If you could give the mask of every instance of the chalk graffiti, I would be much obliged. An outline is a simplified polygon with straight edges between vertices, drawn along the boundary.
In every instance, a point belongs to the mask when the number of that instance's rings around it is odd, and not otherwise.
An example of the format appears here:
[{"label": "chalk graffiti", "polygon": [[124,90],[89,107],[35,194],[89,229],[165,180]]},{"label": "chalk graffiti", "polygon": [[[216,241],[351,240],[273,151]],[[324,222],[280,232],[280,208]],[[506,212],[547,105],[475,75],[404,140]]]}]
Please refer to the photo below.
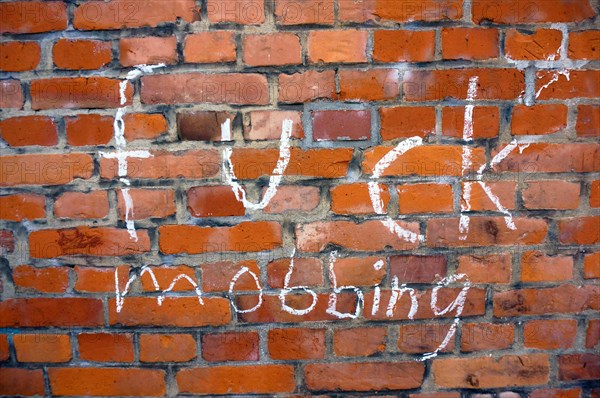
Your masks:
[{"label": "chalk graffiti", "polygon": [[[117,110],[113,125],[114,137],[116,148],[116,152],[99,152],[100,156],[109,159],[117,159],[118,163],[118,175],[121,182],[129,187],[131,181],[127,178],[128,166],[128,158],[147,158],[152,157],[151,153],[145,150],[127,151],[127,143],[125,137],[125,123],[123,119],[127,107],[126,105],[127,101],[126,90],[129,83],[139,77],[144,73],[152,73],[154,69],[164,67],[165,63],[155,65],[137,65],[134,70],[130,71],[126,76],[125,80],[121,81],[119,85],[119,95],[121,107]],[[125,220],[127,229],[132,240],[138,241],[137,233],[135,227],[133,219],[134,215],[133,201],[128,188],[122,188],[121,192],[125,206]]]},{"label": "chalk graffiti", "polygon": [[[238,201],[242,202],[246,209],[261,210],[267,206],[275,195],[279,186],[282,181],[284,173],[289,163],[291,154],[289,141],[292,133],[293,122],[289,119],[285,119],[282,123],[282,131],[280,141],[279,157],[275,167],[270,177],[268,187],[262,199],[259,203],[253,203],[247,200],[245,189],[238,183],[231,160],[232,152],[232,148],[227,148],[223,149],[223,167],[225,182],[230,185]],[[223,137],[231,137],[229,118],[221,127]]]},{"label": "chalk graffiti", "polygon": [[[466,302],[466,297],[471,285],[468,276],[462,273],[441,279],[431,291],[430,307],[435,317],[444,316],[453,311],[455,312],[454,320],[446,335],[437,349],[430,353],[425,354],[418,360],[425,360],[434,357],[449,344],[450,340],[454,335]],[[338,252],[334,251],[329,254],[328,269],[332,286],[325,312],[339,319],[357,319],[365,309],[364,291],[360,288],[355,286],[338,286],[334,265],[338,256]],[[241,267],[239,271],[233,276],[229,284],[228,295],[234,312],[241,314],[256,312],[263,304],[264,290],[257,275],[247,267]],[[279,290],[278,296],[281,302],[282,310],[292,315],[301,316],[309,314],[315,309],[319,299],[317,293],[306,286],[296,286],[290,287],[290,279],[294,269],[295,249],[291,256],[289,269],[285,277],[283,288]],[[187,281],[192,287],[200,305],[204,305],[202,288],[190,277],[183,273],[174,277],[166,289],[162,289],[152,269],[147,266],[143,266],[138,275],[133,275],[127,281],[123,290],[120,289],[119,271],[116,267],[114,272],[115,282],[116,312],[121,313],[127,296],[130,292],[132,284],[146,273],[150,276],[155,292],[161,292],[156,298],[159,307],[163,303],[168,293],[172,291],[177,283],[182,280]],[[408,319],[413,320],[419,309],[416,290],[404,284],[400,285],[398,276],[393,275],[391,285],[391,293],[385,314],[389,319],[394,316],[396,306],[405,292],[410,296],[411,306],[407,315]],[[239,309],[235,302],[234,289],[240,277],[247,273],[252,277],[258,291],[258,302],[254,307],[247,309]],[[461,290],[455,299],[443,309],[438,308],[438,294],[440,289],[464,279]],[[301,309],[292,308],[286,304],[286,296],[294,290],[301,290],[312,296],[312,302],[307,308]],[[355,293],[357,297],[355,309],[353,313],[338,312],[337,305],[338,295],[348,289]],[[374,284],[374,297],[370,314],[374,317],[380,310],[381,287]],[[378,260],[372,265],[377,271],[385,266],[384,260]]]},{"label": "chalk graffiti", "polygon": [[[276,194],[290,161],[291,154],[290,143],[294,123],[287,118],[282,124],[278,159],[270,177],[267,189],[257,203],[248,200],[246,190],[238,181],[231,158],[233,152],[230,146],[222,150],[223,179],[230,186],[236,198],[247,210],[261,210],[266,208]],[[448,345],[455,334],[463,312],[471,282],[466,274],[457,274],[440,279],[431,292],[430,308],[436,318],[454,312],[454,319],[444,338],[436,349],[423,355],[419,360],[426,360],[434,357]],[[410,150],[423,145],[423,141],[419,136],[408,138],[396,145],[376,163],[367,185],[373,211],[384,218],[379,220],[389,231],[400,239],[410,242],[425,241],[425,236],[405,229],[387,213],[382,198],[382,190],[379,181],[387,168]],[[472,181],[466,181],[463,188],[459,224],[460,238],[465,240],[469,230],[473,184],[478,184],[499,212],[503,214],[507,228],[516,229],[511,213],[501,203],[499,199],[483,179],[484,171],[499,164],[513,151],[518,148],[521,153],[530,144],[522,144],[512,141],[476,171]],[[357,286],[339,285],[335,269],[338,252],[333,250],[329,255],[327,269],[331,285],[325,312],[338,319],[357,319],[365,310],[365,291]],[[125,137],[123,116],[127,108],[125,91],[128,83],[144,74],[164,65],[140,65],[130,72],[120,86],[120,105],[115,117],[114,132],[116,151],[110,153],[100,152],[101,157],[118,159],[118,177],[127,187],[131,184],[127,178],[127,159],[131,157],[146,158],[152,156],[148,151],[127,151]],[[231,278],[227,294],[234,312],[240,314],[255,312],[264,305],[264,292],[258,275],[247,267],[243,267]],[[283,287],[277,291],[282,311],[299,317],[310,314],[316,307],[320,297],[315,290],[303,285],[292,286],[290,281],[295,269],[294,261],[296,254],[293,248]],[[202,288],[186,274],[178,274],[165,289],[160,286],[152,269],[144,265],[138,275],[131,276],[122,291],[119,285],[118,269],[115,269],[116,312],[121,312],[126,297],[130,292],[132,283],[144,274],[149,274],[156,292],[161,293],[156,297],[159,307],[177,283],[184,280],[192,286],[200,305],[204,305]],[[464,117],[462,156],[462,175],[466,177],[473,166],[472,154],[474,102],[477,98],[478,77],[474,76],[469,81]],[[394,317],[397,305],[404,295],[408,296],[411,305],[406,317],[412,321],[419,310],[418,292],[400,281],[397,275],[391,275],[391,286],[389,301],[384,306],[387,319]],[[242,309],[237,306],[235,299],[235,288],[240,278],[246,274],[252,278],[258,292],[258,303],[251,308]],[[137,240],[133,219],[134,215],[133,203],[128,188],[122,188],[122,193],[126,208],[125,219],[131,238]],[[461,284],[461,291],[452,302],[441,310],[438,305],[439,290],[451,284]],[[311,304],[304,308],[294,308],[287,304],[287,296],[294,292],[302,292],[312,296]],[[356,295],[354,311],[343,312],[338,309],[338,296],[346,290]],[[375,317],[381,309],[382,290],[380,285],[365,287],[372,290],[373,298],[370,315]],[[232,141],[231,120],[227,119],[221,126],[221,141]],[[569,80],[568,71],[557,71],[552,80],[541,88],[537,96],[562,74]],[[380,270],[386,265],[382,259],[371,265],[376,270]]]}]

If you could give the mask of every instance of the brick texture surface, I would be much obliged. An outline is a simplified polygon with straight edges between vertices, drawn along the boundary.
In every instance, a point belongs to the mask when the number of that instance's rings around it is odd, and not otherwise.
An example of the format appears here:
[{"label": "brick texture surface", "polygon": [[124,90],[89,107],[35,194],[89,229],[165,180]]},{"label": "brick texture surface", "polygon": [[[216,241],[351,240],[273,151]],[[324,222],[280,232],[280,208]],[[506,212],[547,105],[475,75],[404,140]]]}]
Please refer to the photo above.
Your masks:
[{"label": "brick texture surface", "polygon": [[0,9],[0,396],[222,396],[458,398],[600,398],[600,287],[600,1],[589,0],[1,0]]}]

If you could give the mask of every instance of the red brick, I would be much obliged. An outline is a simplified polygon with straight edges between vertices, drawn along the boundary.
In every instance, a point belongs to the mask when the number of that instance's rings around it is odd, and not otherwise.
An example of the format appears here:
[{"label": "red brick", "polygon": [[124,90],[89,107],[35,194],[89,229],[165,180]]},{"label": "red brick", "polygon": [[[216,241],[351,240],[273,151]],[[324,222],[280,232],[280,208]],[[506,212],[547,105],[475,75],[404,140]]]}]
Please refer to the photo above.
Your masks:
[{"label": "red brick", "polygon": [[165,254],[187,253],[192,254],[211,252],[231,251],[252,252],[267,250],[282,246],[281,225],[275,222],[243,222],[231,227],[205,227],[181,225],[166,225],[159,227],[159,243],[161,252]]},{"label": "red brick", "polygon": [[340,99],[347,101],[378,101],[393,100],[397,98],[400,92],[399,71],[396,69],[371,69],[366,71],[358,70],[342,70],[338,72],[340,83]]},{"label": "red brick", "polygon": [[142,77],[141,100],[143,104],[153,104],[204,103],[240,105],[244,104],[253,105],[263,105],[269,103],[269,90],[266,76],[260,74],[250,73],[209,74],[201,73],[186,73],[184,74],[167,74],[146,76]]},{"label": "red brick", "polygon": [[538,244],[545,240],[548,228],[546,222],[541,219],[514,218],[515,229],[510,229],[506,224],[503,217],[471,217],[469,231],[464,235],[459,232],[459,218],[429,219],[427,225],[427,244],[431,247],[453,247],[486,246],[490,245],[505,246],[518,244],[525,245]]},{"label": "red brick", "polygon": [[166,373],[162,370],[152,369],[120,368],[80,368],[71,367],[67,368],[52,368],[48,369],[50,384],[53,394],[68,396],[164,396],[166,390],[164,378]]},{"label": "red brick", "polygon": [[[129,189],[128,192],[133,204],[132,210],[127,219],[140,220],[150,218],[166,218],[176,213],[175,194],[173,190],[163,189]],[[117,194],[118,203],[117,208],[118,216],[121,220],[126,218],[126,207],[123,195],[123,190],[119,190]]]},{"label": "red brick", "polygon": [[559,372],[559,379],[564,381],[583,380],[598,380],[600,377],[600,355],[594,354],[572,354],[570,355],[563,355],[558,358]]},{"label": "red brick", "polygon": [[12,276],[14,284],[20,288],[31,289],[39,292],[48,293],[64,293],[69,285],[69,268],[65,266],[49,267],[40,268],[27,265],[20,265],[13,269]]},{"label": "red brick", "polygon": [[578,109],[576,126],[577,135],[584,137],[593,137],[600,136],[600,106],[588,105],[579,105],[577,109]]},{"label": "red brick", "polygon": [[230,332],[232,333],[202,334],[202,356],[206,361],[213,362],[240,361],[257,361],[259,358],[259,336],[257,332]]},{"label": "red brick", "polygon": [[185,63],[214,63],[235,62],[236,58],[236,53],[235,32],[231,31],[214,31],[210,32],[201,32],[187,35],[184,42],[183,54]]},{"label": "red brick", "polygon": [[160,0],[152,0],[139,3],[132,3],[128,0],[111,0],[107,2],[101,0],[85,2],[75,8],[73,24],[76,30],[98,30],[149,27],[155,27],[164,23],[175,23],[179,17],[186,22],[192,22],[199,19],[199,10],[193,0],[176,0],[167,2]]},{"label": "red brick", "polygon": [[95,114],[82,114],[74,117],[65,117],[65,125],[68,144],[74,146],[101,145],[107,145],[113,137],[114,133],[114,120],[112,116],[107,116]]},{"label": "red brick", "polygon": [[483,28],[444,28],[442,31],[442,58],[454,60],[460,59],[473,60],[485,60],[499,57],[499,41],[497,29]]},{"label": "red brick", "polygon": [[423,213],[428,213],[453,212],[453,193],[451,185],[430,183],[424,183],[422,184],[415,184],[398,186],[397,188],[399,199],[399,203],[400,213],[404,214]]},{"label": "red brick", "polygon": [[434,107],[398,107],[386,108],[388,107],[379,109],[381,124],[381,135],[384,140],[392,140],[398,138],[417,136],[424,137],[428,135],[435,135],[436,129],[436,116]]},{"label": "red brick", "polygon": [[324,31],[311,31],[309,34],[309,45],[308,56],[311,63],[317,63],[321,62],[328,63],[358,63],[367,61],[366,54],[366,49],[368,38],[368,32],[355,30],[338,30]]},{"label": "red brick", "polygon": [[545,105],[538,105],[532,106],[520,105],[516,105],[513,109],[511,129],[513,135],[541,135],[552,134],[564,130],[567,126],[567,115],[568,109],[566,105],[560,104],[549,104]]},{"label": "red brick", "polygon": [[0,4],[0,33],[13,33],[18,34],[47,32],[52,31],[63,30],[67,28],[67,19],[66,4],[61,1],[16,1],[14,2],[4,2]]},{"label": "red brick", "polygon": [[335,71],[331,70],[320,71],[308,70],[310,71],[300,72],[293,74],[279,74],[279,92],[278,96],[280,102],[289,103],[299,103],[310,102],[319,99],[337,99],[335,80]]},{"label": "red brick", "polygon": [[162,114],[149,114],[129,113],[123,116],[123,121],[125,125],[124,135],[127,141],[133,141],[137,139],[151,139],[156,138],[168,131],[168,122]]},{"label": "red brick", "polygon": [[[596,286],[586,286],[578,287],[571,285],[562,285],[562,286],[551,288],[521,289],[498,292],[494,294],[494,316],[499,317],[558,313],[576,313],[590,309],[600,309],[600,289]],[[569,297],[569,300],[565,300],[564,297]]]},{"label": "red brick", "polygon": [[232,124],[236,116],[236,113],[205,111],[193,111],[191,112],[183,112],[177,114],[177,121],[179,137],[183,140],[198,141],[216,141],[231,140],[223,137],[222,130],[222,125],[228,120]]},{"label": "red brick", "polygon": [[[330,189],[331,201],[331,209],[334,213],[341,214],[371,214],[375,213],[370,197],[368,186],[366,183],[355,183],[335,186]],[[383,209],[387,209],[390,200],[390,196],[387,185],[378,184],[381,192],[380,196],[383,203]]]},{"label": "red brick", "polygon": [[396,362],[392,363],[378,362],[371,362],[367,363],[333,363],[309,364],[304,369],[307,389],[315,391],[327,390],[356,391],[377,391],[410,389],[420,387],[423,379],[424,371],[424,364],[416,362]]},{"label": "red brick", "polygon": [[516,100],[525,89],[524,73],[513,69],[451,69],[447,70],[438,70],[428,71],[418,70],[404,73],[403,88],[404,96],[407,101],[433,101],[451,98],[462,100],[466,99],[470,78],[475,77],[479,78],[477,86],[476,98],[486,100],[500,99],[507,100]]},{"label": "red brick", "polygon": [[517,60],[553,60],[562,58],[560,52],[562,37],[562,33],[560,30],[546,29],[540,29],[533,31],[511,29],[507,31],[505,41],[505,51],[507,58]]},{"label": "red brick", "polygon": [[122,333],[83,333],[78,335],[78,342],[80,359],[87,361],[100,362],[132,362],[134,358],[133,335]]},{"label": "red brick", "polygon": [[[496,205],[489,197],[482,186],[478,183],[472,182],[463,182],[462,185],[463,194],[461,198],[461,206],[472,211],[498,211],[498,207]],[[497,181],[495,182],[485,182],[485,184],[505,209],[515,209],[515,200],[516,182],[510,181]],[[468,207],[465,198],[465,193],[467,190],[467,183],[470,188],[469,203]]]},{"label": "red brick", "polygon": [[116,313],[116,300],[111,298],[108,303],[109,325],[138,326],[154,326],[194,327],[227,325],[230,321],[231,315],[228,299],[219,297],[203,298],[204,304],[200,304],[197,297],[166,297],[161,306],[159,306],[155,297],[125,297],[121,311]]},{"label": "red brick", "polygon": [[[596,98],[600,96],[600,88],[597,83],[600,79],[600,70],[570,70],[568,76],[569,78],[563,75],[550,71],[541,71],[537,73],[536,86],[536,93],[539,93],[538,100],[558,99],[585,98]],[[546,87],[549,82],[556,78],[558,79]]]},{"label": "red brick", "polygon": [[[450,324],[415,324],[413,325],[400,325],[399,330],[399,337],[397,343],[398,348],[400,352],[412,354],[433,352],[440,346],[447,336],[451,326]],[[452,337],[445,348],[439,352],[448,352],[454,350],[454,344],[455,337]]]},{"label": "red brick", "polygon": [[[416,147],[401,155],[386,168],[381,174],[381,176],[399,176],[414,175],[438,177],[441,176],[462,176],[462,157],[463,149],[461,146],[439,145],[429,145]],[[376,164],[394,148],[390,147],[377,146],[369,149],[365,151],[363,159],[362,168],[364,173],[371,174]],[[485,157],[482,148],[472,148],[472,169],[475,170],[485,163]]]},{"label": "red brick", "polygon": [[[158,179],[165,178],[176,179],[181,177],[189,179],[201,179],[214,176],[218,174],[221,162],[219,153],[213,150],[191,150],[186,152],[173,153],[164,151],[151,153],[152,156],[148,158],[128,158],[128,176],[132,178],[141,179]],[[118,161],[114,159],[101,158],[100,163],[100,173],[102,178],[109,179],[118,177]]]},{"label": "red brick", "polygon": [[[142,289],[147,292],[152,292],[156,290],[156,287],[154,281],[156,281],[160,289],[167,289],[179,275],[184,275],[190,278],[197,284],[198,282],[196,277],[194,268],[184,265],[172,266],[166,265],[164,266],[149,266],[148,269],[152,271],[153,276],[147,272],[142,274],[140,278],[142,283]],[[171,291],[194,291],[194,285],[191,284],[188,279],[182,277],[173,287]]]},{"label": "red brick", "polygon": [[1,335],[0,336],[0,361],[5,361],[9,359],[10,357],[9,347],[8,336],[4,334],[3,334]]},{"label": "red brick", "polygon": [[32,396],[34,395],[41,396],[45,394],[44,378],[43,369],[7,368],[0,368],[0,394],[4,395],[13,396],[17,395]]},{"label": "red brick", "polygon": [[104,323],[103,307],[101,299],[83,298],[31,298],[27,299],[10,299],[0,302],[0,326],[5,327],[30,327],[45,326],[68,327],[79,326],[83,327],[88,326],[102,326]]},{"label": "red brick", "polygon": [[54,65],[61,69],[78,70],[89,70],[98,69],[110,63],[113,59],[111,43],[109,41],[87,40],[81,40],[59,39],[54,45],[52,51]]},{"label": "red brick", "polygon": [[435,43],[435,32],[432,30],[422,31],[400,30],[377,30],[374,32],[373,51],[373,60],[377,62],[428,62],[433,61],[434,57]]},{"label": "red brick", "polygon": [[523,201],[526,208],[531,209],[554,209],[558,210],[577,209],[579,206],[580,188],[580,184],[571,182],[558,180],[554,181],[527,181],[527,188],[522,191]]},{"label": "red brick", "polygon": [[0,70],[10,72],[20,72],[34,69],[39,65],[41,49],[37,43],[29,41],[20,42],[16,41],[12,41],[10,42],[5,42],[0,44]]},{"label": "red brick", "polygon": [[45,197],[43,196],[30,194],[16,194],[14,195],[0,196],[0,219],[4,220],[15,221],[42,219],[46,217],[45,204]]},{"label": "red brick", "polygon": [[29,238],[30,255],[35,258],[51,258],[63,256],[81,255],[94,256],[117,256],[144,253],[150,250],[150,241],[146,230],[137,230],[138,240],[134,242],[130,237],[128,231],[124,229],[105,227],[92,228],[88,227],[79,227],[75,228],[42,230],[31,232]]},{"label": "red brick", "polygon": [[386,347],[387,328],[382,327],[366,327],[362,328],[342,329],[334,329],[333,344],[334,352],[336,356],[356,356],[367,357],[384,351]]},{"label": "red brick", "polygon": [[301,117],[301,112],[291,111],[252,111],[247,114],[247,119],[244,124],[243,132],[245,140],[279,140],[282,134],[283,121],[287,119],[292,121],[292,137],[297,138],[304,138],[304,134]]},{"label": "red brick", "polygon": [[253,365],[251,366],[220,366],[205,368],[188,368],[178,371],[176,378],[180,393],[207,394],[217,395],[222,394],[246,394],[250,393],[265,394],[291,392],[295,390],[294,367],[287,365]]},{"label": "red brick", "polygon": [[[418,242],[410,242],[400,239],[378,220],[370,220],[359,224],[349,221],[322,221],[305,224],[300,224],[296,225],[296,231],[297,247],[300,251],[307,252],[321,252],[330,244],[338,245],[350,249],[358,251],[377,251],[384,250],[385,246],[390,246],[394,250],[404,250],[416,247]],[[419,231],[418,224],[411,222],[404,222],[398,221],[399,225],[415,234]]]},{"label": "red brick", "polygon": [[6,156],[0,157],[0,168],[2,171],[0,182],[0,186],[29,185],[29,184],[40,185],[62,185],[70,182],[77,178],[82,178],[86,179],[91,177],[93,170],[93,164],[91,156],[84,154],[72,153],[70,154],[29,154]]},{"label": "red brick", "polygon": [[[512,151],[501,161],[493,166],[493,171],[508,172],[522,172],[535,173],[546,172],[550,173],[561,172],[590,172],[600,170],[600,145],[590,143],[582,144],[569,144],[533,143],[528,146]],[[506,146],[500,146],[492,151],[493,158]]]},{"label": "red brick", "polygon": [[577,0],[566,2],[549,2],[545,0],[535,0],[527,2],[523,2],[519,0],[481,0],[474,3],[472,11],[473,21],[478,24],[483,22],[487,22],[503,24],[557,22],[574,22],[581,21],[594,16],[595,14],[588,1],[584,0]]},{"label": "red brick", "polygon": [[118,269],[118,279],[119,285],[124,289],[129,277],[129,266],[123,265],[124,266],[112,267],[104,267],[100,268],[75,266],[75,271],[76,275],[75,290],[79,292],[90,293],[114,293],[115,289],[115,270]]},{"label": "red brick", "polygon": [[[293,147],[290,150],[290,158],[289,163],[284,175],[288,176],[297,175],[330,178],[336,178],[346,176],[350,161],[352,157],[352,149],[348,148],[328,149],[313,149],[303,150]],[[234,169],[235,174],[238,179],[256,179],[263,175],[267,176],[271,175],[276,165],[279,155],[279,149],[267,149],[242,148],[238,149],[234,149],[231,159]]]},{"label": "red brick", "polygon": [[64,334],[18,334],[13,337],[13,343],[15,347],[17,359],[18,362],[68,362],[71,358],[71,348],[69,335]]},{"label": "red brick", "polygon": [[589,319],[588,324],[586,331],[585,348],[592,349],[597,346],[600,341],[600,319]]},{"label": "red brick", "polygon": [[275,16],[277,24],[286,25],[318,24],[321,25],[332,25],[335,19],[334,10],[334,0],[304,0],[300,2],[293,0],[275,0]]},{"label": "red brick", "polygon": [[427,0],[417,3],[410,0],[375,0],[374,15],[384,20],[389,20],[397,22],[426,21],[432,21],[455,20],[462,18],[463,0]]},{"label": "red brick", "polygon": [[[318,207],[320,199],[320,191],[318,187],[306,186],[280,186],[275,195],[263,211],[266,213],[284,213],[290,211],[310,212]],[[264,188],[262,194],[263,196],[265,194],[266,188]]]},{"label": "red brick", "polygon": [[177,47],[177,41],[176,37],[137,37],[133,38],[120,38],[120,62],[122,66],[133,66],[141,64],[157,64],[161,63],[168,64],[174,64],[178,62]]},{"label": "red brick", "polygon": [[230,186],[203,186],[191,188],[188,192],[188,209],[193,217],[213,217],[236,216],[240,216],[245,214],[245,209],[242,203],[236,199],[235,195]]},{"label": "red brick", "polygon": [[288,360],[321,359],[325,357],[325,330],[321,329],[272,329],[268,331],[268,348],[271,359]]},{"label": "red brick", "polygon": [[564,349],[572,348],[575,342],[577,331],[577,320],[533,320],[525,323],[523,332],[524,346],[530,348],[535,348],[543,350]]},{"label": "red brick", "polygon": [[[90,77],[55,78],[47,79],[41,79],[32,81],[30,87],[32,109],[37,110],[66,108],[66,109],[89,108],[115,108],[121,106],[119,86],[120,80],[110,78],[95,76]],[[133,93],[133,89],[132,84],[128,83],[125,91],[126,103],[129,104]]]},{"label": "red brick", "polygon": [[[11,108],[22,109],[24,102],[24,98],[22,89],[20,81],[12,79],[8,79],[4,80],[0,80],[0,108]],[[8,4],[6,3],[0,3],[1,4]]]},{"label": "red brick", "polygon": [[0,254],[5,255],[6,253],[10,253],[14,251],[15,244],[14,239],[13,231],[3,230],[0,229]]},{"label": "red brick", "polygon": [[442,279],[446,274],[446,260],[444,256],[435,256],[390,256],[390,274],[392,277],[397,276],[400,284],[407,283],[432,283],[437,280]]},{"label": "red brick", "polygon": [[335,140],[368,140],[371,136],[371,114],[369,110],[325,110],[323,111],[315,111],[311,112],[313,127],[313,138],[318,141]]},{"label": "red brick", "polygon": [[210,23],[228,22],[245,25],[256,24],[261,24],[265,22],[265,14],[264,3],[251,0],[208,0],[207,3],[208,19]]},{"label": "red brick", "polygon": [[[472,119],[473,129],[472,137],[475,139],[488,138],[493,138],[498,137],[500,124],[500,117],[498,108],[490,106],[477,106],[473,108],[473,115]],[[442,135],[459,138],[463,138],[465,127],[464,119],[465,113],[465,107],[444,107],[442,111]]]},{"label": "red brick", "polygon": [[596,244],[600,242],[600,217],[596,216],[590,216],[588,217],[563,219],[558,222],[559,236],[559,241],[564,244],[575,244],[579,245],[590,244]]},{"label": "red brick", "polygon": [[[385,257],[350,257],[346,258],[337,258],[334,265],[334,272],[336,276],[337,286],[373,286],[378,285],[382,282],[386,275],[386,269],[385,265],[386,261]],[[379,263],[378,268],[373,265]]]},{"label": "red brick", "polygon": [[497,358],[489,357],[434,359],[432,369],[436,386],[444,388],[476,388],[480,389],[513,386],[530,386],[546,384],[549,380],[550,365],[548,355],[544,354],[531,354],[527,355],[508,355]]},{"label": "red brick", "polygon": [[600,58],[600,30],[587,30],[589,31],[569,32],[569,46],[568,50],[569,58],[573,59],[596,60]]},{"label": "red brick", "polygon": [[575,388],[573,389],[537,389],[529,394],[529,398],[581,398],[581,388]]},{"label": "red brick", "polygon": [[341,22],[365,22],[373,20],[376,18],[374,6],[375,6],[374,0],[355,0],[357,1],[345,2],[343,1],[338,3],[338,17]]},{"label": "red brick", "polygon": [[458,257],[459,264],[456,272],[467,274],[472,282],[477,283],[484,283],[505,284],[510,282],[511,278],[511,258],[508,253],[495,255],[465,255]]},{"label": "red brick", "polygon": [[515,332],[515,328],[513,324],[472,323],[467,323],[462,326],[462,336],[461,334],[462,343],[461,352],[488,351],[500,350],[509,348],[513,345]]},{"label": "red brick", "polygon": [[8,145],[13,147],[38,145],[43,146],[55,146],[58,142],[58,138],[57,129],[52,118],[44,116],[22,116],[5,119],[0,122],[0,136]]},{"label": "red brick", "polygon": [[243,41],[243,60],[246,65],[253,66],[272,66],[302,64],[302,50],[299,38],[296,34],[280,32],[282,33],[262,34],[255,34],[245,35]]},{"label": "red brick", "polygon": [[93,191],[88,193],[78,192],[65,192],[56,199],[54,205],[54,213],[56,217],[61,218],[88,219],[86,218],[104,218],[108,215],[109,207],[107,191]]},{"label": "red brick", "polygon": [[[230,288],[230,284],[234,277],[242,268],[246,268],[260,278],[260,270],[256,261],[252,260],[238,262],[221,262],[201,265],[202,273],[202,290],[208,292],[227,292]],[[250,272],[246,272],[239,277],[234,286],[234,291],[256,291],[260,289]]]},{"label": "red brick", "polygon": [[186,362],[196,358],[196,342],[193,336],[189,334],[141,334],[139,338],[140,350],[140,362]]},{"label": "red brick", "polygon": [[586,254],[584,258],[584,278],[589,279],[596,278],[600,278],[600,252],[596,253]]},{"label": "red brick", "polygon": [[[301,286],[323,286],[322,262],[315,258],[294,258],[294,268],[289,280],[288,287]],[[271,262],[267,264],[267,282],[270,287],[275,288],[283,288],[285,278],[289,271],[290,261],[289,257]]]}]

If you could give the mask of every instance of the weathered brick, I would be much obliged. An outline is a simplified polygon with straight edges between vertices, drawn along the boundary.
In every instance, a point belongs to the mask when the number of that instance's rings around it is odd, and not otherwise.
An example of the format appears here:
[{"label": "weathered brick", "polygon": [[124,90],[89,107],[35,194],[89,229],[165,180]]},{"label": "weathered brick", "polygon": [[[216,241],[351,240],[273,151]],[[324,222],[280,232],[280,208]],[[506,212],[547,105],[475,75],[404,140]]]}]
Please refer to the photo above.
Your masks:
[{"label": "weathered brick", "polygon": [[499,54],[499,43],[498,30],[491,28],[446,28],[442,30],[442,58],[447,59],[485,60],[497,58]]},{"label": "weathered brick", "polygon": [[335,363],[309,364],[304,369],[307,387],[311,390],[324,391],[322,390],[363,391],[399,390],[416,388],[421,385],[424,373],[424,364],[416,362],[396,362],[392,363],[378,362],[371,362],[367,363]]},{"label": "weathered brick", "polygon": [[5,42],[0,44],[0,71],[15,72],[21,72],[35,69],[38,65],[40,61],[40,56],[41,52],[40,47],[37,43],[30,41],[25,41],[21,42],[15,41]]},{"label": "weathered brick", "polygon": [[154,369],[124,368],[88,368],[66,367],[64,368],[52,368],[48,371],[50,383],[53,393],[57,395],[74,396],[163,396],[166,390],[164,378],[166,373],[162,370]]},{"label": "weathered brick", "polygon": [[177,373],[176,378],[180,393],[188,393],[205,395],[232,394],[247,394],[251,393],[262,394],[270,394],[291,392],[295,390],[294,368],[289,365],[255,365],[251,366],[220,366],[204,368],[184,368]]},{"label": "weathered brick", "polygon": [[28,146],[32,145],[51,146],[58,144],[58,132],[53,119],[47,116],[19,116],[6,119],[0,121],[0,136],[9,146]]},{"label": "weathered brick", "polygon": [[509,355],[496,358],[486,357],[437,359],[433,360],[432,370],[436,385],[443,388],[471,388],[480,389],[510,386],[532,386],[546,384],[549,379],[550,365],[548,355],[544,354],[517,355]]},{"label": "weathered brick", "polygon": [[54,65],[61,69],[78,70],[89,70],[98,69],[110,63],[113,57],[112,52],[111,43],[107,41],[89,40],[80,40],[60,39],[53,45],[52,52]]}]

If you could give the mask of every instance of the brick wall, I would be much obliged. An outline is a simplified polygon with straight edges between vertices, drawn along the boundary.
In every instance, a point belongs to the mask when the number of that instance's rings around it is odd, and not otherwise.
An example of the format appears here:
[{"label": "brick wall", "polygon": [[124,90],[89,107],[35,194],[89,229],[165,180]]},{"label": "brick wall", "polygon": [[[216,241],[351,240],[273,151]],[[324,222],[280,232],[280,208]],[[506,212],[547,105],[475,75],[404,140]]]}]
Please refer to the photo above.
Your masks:
[{"label": "brick wall", "polygon": [[508,398],[599,397],[600,275],[600,36],[597,0],[73,0],[0,2],[1,195],[0,200],[0,395],[80,396],[275,395],[396,396],[430,398],[491,397]]}]

